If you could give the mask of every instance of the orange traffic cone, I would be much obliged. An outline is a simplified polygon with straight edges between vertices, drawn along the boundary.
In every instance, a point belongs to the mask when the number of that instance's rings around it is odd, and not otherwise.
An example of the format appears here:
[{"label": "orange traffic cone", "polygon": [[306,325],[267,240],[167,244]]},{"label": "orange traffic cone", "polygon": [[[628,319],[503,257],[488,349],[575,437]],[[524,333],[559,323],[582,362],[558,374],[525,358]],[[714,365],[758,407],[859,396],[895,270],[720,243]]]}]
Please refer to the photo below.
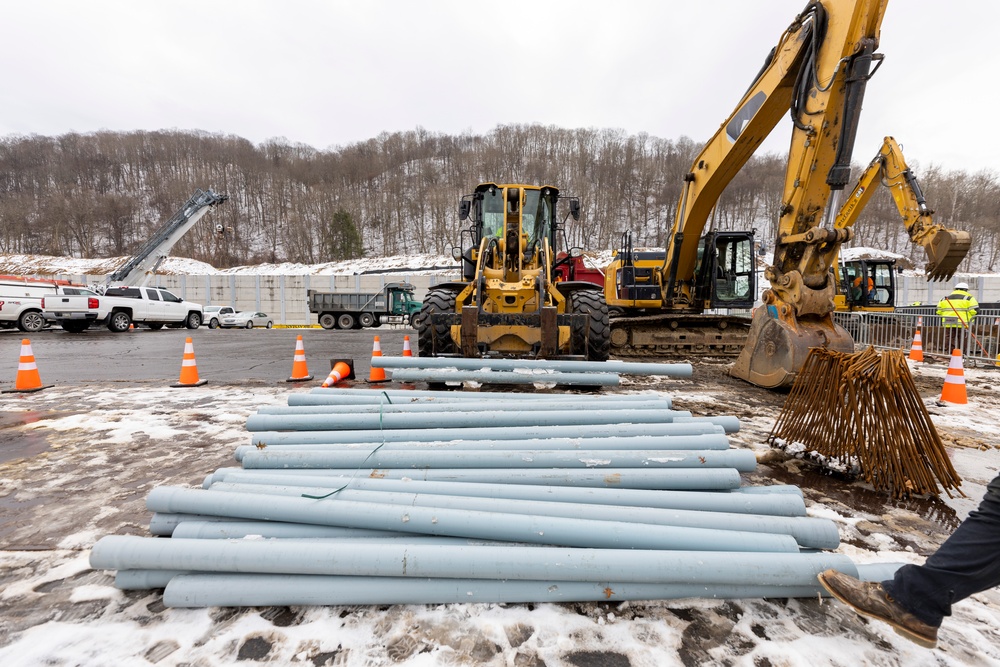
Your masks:
[{"label": "orange traffic cone", "polygon": [[293,359],[292,373],[290,378],[288,378],[287,382],[299,382],[312,380],[313,376],[309,375],[305,354],[302,335],[298,335]]},{"label": "orange traffic cone", "polygon": [[3,390],[4,393],[24,392],[22,393],[39,391],[52,385],[43,385],[40,379],[40,375],[37,366],[31,347],[29,339],[22,339],[18,368],[16,376],[14,389],[10,390]]},{"label": "orange traffic cone", "polygon": [[949,365],[945,379],[940,400],[946,402],[957,404],[968,404],[961,350],[955,348],[952,353]]},{"label": "orange traffic cone", "polygon": [[337,362],[322,385],[324,388],[329,387],[339,382],[348,376],[350,372],[350,368],[345,362]]},{"label": "orange traffic cone", "polygon": [[207,383],[207,380],[199,378],[195,357],[192,339],[191,337],[186,337],[179,382],[170,386],[173,387],[185,387],[198,386]]},{"label": "orange traffic cone", "polygon": [[[386,381],[386,375],[384,369],[376,367],[372,364],[370,371],[369,382],[382,382]],[[372,357],[381,357],[382,355],[379,336],[375,335],[374,339]]]},{"label": "orange traffic cone", "polygon": [[909,352],[908,359],[917,362],[923,362],[924,360],[922,349],[922,345],[921,332],[920,328],[916,328],[915,334],[913,342]]},{"label": "orange traffic cone", "polygon": [[413,357],[412,352],[409,335],[404,335],[404,339],[403,346],[402,356],[407,357]]}]

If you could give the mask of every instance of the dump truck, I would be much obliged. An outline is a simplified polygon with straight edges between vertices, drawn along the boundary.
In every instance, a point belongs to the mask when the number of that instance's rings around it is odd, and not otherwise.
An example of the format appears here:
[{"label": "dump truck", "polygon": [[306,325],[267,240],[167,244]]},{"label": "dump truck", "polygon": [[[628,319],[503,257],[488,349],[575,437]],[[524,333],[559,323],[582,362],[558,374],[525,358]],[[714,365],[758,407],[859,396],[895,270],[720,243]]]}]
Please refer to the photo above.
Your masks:
[{"label": "dump truck", "polygon": [[310,313],[317,313],[319,324],[325,329],[353,329],[377,327],[384,323],[409,323],[411,317],[420,310],[422,303],[414,297],[415,287],[409,283],[394,282],[388,283],[379,292],[348,292],[307,290],[307,297]]}]

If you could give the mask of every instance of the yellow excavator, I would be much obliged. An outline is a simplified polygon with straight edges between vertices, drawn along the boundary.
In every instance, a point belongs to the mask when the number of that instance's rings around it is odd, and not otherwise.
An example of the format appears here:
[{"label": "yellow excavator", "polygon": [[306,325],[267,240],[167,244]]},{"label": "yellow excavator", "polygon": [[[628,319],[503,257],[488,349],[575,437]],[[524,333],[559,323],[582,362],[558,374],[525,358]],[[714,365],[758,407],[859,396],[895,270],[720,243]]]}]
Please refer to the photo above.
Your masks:
[{"label": "yellow excavator", "polygon": [[[815,0],[807,5],[784,32],[738,105],[700,152],[686,176],[670,237],[662,262],[652,267],[623,257],[620,266],[606,270],[605,295],[610,309],[623,315],[611,320],[611,343],[614,354],[673,354],[685,347],[689,332],[697,341],[688,351],[700,352],[708,342],[717,350],[741,350],[730,373],[763,387],[790,386],[812,346],[851,352],[854,343],[847,331],[833,322],[834,298],[837,292],[836,261],[840,246],[851,238],[852,229],[834,226],[841,195],[850,178],[851,160],[865,88],[883,58],[875,52],[887,0]],[[763,293],[763,307],[756,309],[749,330],[710,310],[722,307],[722,297],[754,285],[752,238],[728,239],[712,228],[702,236],[721,193],[786,112],[793,124],[773,262],[763,273],[771,286]],[[962,244],[941,242],[924,246],[929,254],[928,278],[943,279],[954,273],[952,250]],[[713,331],[707,342],[702,332]]]},{"label": "yellow excavator", "polygon": [[[856,184],[841,208],[834,223],[834,229],[851,229],[880,184],[889,190],[910,239],[915,244],[924,247],[928,258],[927,273],[943,280],[949,280],[971,247],[971,237],[968,233],[947,228],[934,222],[932,210],[928,207],[916,177],[906,164],[901,147],[893,137],[887,136],[878,153],[861,174]],[[834,300],[836,311],[892,312],[895,306],[894,259],[861,259],[846,261],[834,259],[838,269],[839,291]]]}]

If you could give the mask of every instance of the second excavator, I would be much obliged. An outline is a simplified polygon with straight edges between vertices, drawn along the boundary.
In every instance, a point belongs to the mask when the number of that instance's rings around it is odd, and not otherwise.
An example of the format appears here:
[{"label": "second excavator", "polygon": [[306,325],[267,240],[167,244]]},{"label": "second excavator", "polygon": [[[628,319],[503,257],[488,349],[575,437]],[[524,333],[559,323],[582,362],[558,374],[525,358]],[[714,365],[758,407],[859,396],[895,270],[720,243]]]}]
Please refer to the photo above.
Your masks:
[{"label": "second excavator", "polygon": [[[813,346],[853,351],[853,338],[832,319],[837,291],[836,261],[841,245],[852,238],[852,228],[834,224],[843,190],[849,181],[854,144],[866,85],[883,59],[876,51],[886,0],[815,0],[808,4],[785,31],[735,109],[700,152],[686,176],[666,251],[658,264],[625,256],[606,270],[605,293],[610,310],[623,316],[612,318],[611,344],[615,354],[672,353],[685,347],[686,328],[714,331],[707,340],[699,331],[690,352],[741,350],[731,374],[763,387],[789,386]],[[772,264],[763,273],[770,284],[748,330],[711,311],[726,305],[724,297],[753,284],[752,236],[747,232],[703,232],[723,190],[787,112],[793,125]],[[968,237],[939,227],[932,232],[938,240],[913,232],[908,222],[911,239],[922,244],[928,255],[927,277],[933,281],[949,278],[968,247]],[[912,227],[916,231],[922,221],[917,211]],[[729,238],[725,234],[744,234],[743,238]]]}]

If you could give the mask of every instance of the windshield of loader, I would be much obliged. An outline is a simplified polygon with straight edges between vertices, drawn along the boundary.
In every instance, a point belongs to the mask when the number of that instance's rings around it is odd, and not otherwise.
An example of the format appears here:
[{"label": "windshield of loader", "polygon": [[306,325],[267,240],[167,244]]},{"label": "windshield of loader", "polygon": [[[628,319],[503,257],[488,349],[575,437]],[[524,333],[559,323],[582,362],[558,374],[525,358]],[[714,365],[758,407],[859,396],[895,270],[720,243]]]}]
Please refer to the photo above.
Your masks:
[{"label": "windshield of loader", "polygon": [[522,231],[528,235],[528,247],[536,243],[540,246],[544,243],[544,239],[549,238],[552,225],[554,205],[552,192],[547,188],[543,190],[525,189],[525,201],[522,211]]},{"label": "windshield of loader", "polygon": [[504,195],[502,190],[498,189],[491,191],[487,191],[483,192],[482,204],[483,228],[483,238],[499,237],[503,234],[504,216]]}]

